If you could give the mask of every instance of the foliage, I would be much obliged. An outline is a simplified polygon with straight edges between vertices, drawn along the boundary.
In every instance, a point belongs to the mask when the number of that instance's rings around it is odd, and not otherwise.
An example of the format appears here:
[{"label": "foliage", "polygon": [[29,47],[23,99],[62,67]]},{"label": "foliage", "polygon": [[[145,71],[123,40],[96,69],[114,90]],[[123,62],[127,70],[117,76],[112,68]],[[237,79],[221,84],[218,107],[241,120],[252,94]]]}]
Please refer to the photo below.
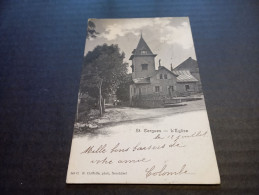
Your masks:
[{"label": "foliage", "polygon": [[96,38],[96,37],[99,33],[95,30],[96,26],[95,27],[94,21],[93,23],[90,19],[88,22],[87,35],[87,39],[92,38]]},{"label": "foliage", "polygon": [[97,109],[96,106],[96,99],[91,97],[88,95],[84,95],[80,97],[79,107],[78,108],[78,121],[85,122],[87,122],[88,121],[90,116],[89,113],[90,113],[92,109]]},{"label": "foliage", "polygon": [[130,87],[131,82],[132,84],[132,79],[131,74],[127,74],[123,79],[119,85],[116,92],[116,95],[118,99],[124,102],[128,102],[129,101],[130,93],[129,91]]},{"label": "foliage", "polygon": [[[80,88],[80,92],[88,95],[97,99],[101,108],[101,103],[103,99],[116,90],[121,82],[125,77],[127,73],[128,64],[123,62],[125,55],[124,53],[120,53],[120,49],[119,49],[118,45],[109,45],[105,44],[101,46],[97,46],[93,51],[88,52],[84,59],[84,63],[82,73]],[[102,111],[100,107],[100,113],[102,116]],[[104,103],[102,105],[104,108]]]}]

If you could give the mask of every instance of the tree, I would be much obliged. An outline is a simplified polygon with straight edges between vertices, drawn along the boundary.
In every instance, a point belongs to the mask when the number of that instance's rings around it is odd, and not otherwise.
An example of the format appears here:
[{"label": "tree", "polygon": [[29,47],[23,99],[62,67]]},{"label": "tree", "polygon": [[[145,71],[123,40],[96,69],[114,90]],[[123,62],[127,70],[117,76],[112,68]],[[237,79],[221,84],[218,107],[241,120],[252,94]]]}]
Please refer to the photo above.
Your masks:
[{"label": "tree", "polygon": [[123,79],[119,85],[116,92],[116,95],[118,99],[124,102],[128,102],[130,97],[130,91],[129,93],[130,85],[132,82],[132,78],[131,74],[127,74]]},{"label": "tree", "polygon": [[109,45],[105,44],[101,46],[97,46],[93,51],[88,52],[84,59],[84,65],[83,67],[80,88],[80,92],[85,93],[89,95],[98,99],[98,105],[100,113],[101,117],[105,109],[104,104],[105,104],[104,99],[110,94],[117,89],[119,85],[127,73],[128,64],[123,62],[124,57],[125,59],[125,54],[120,52],[118,45]]},{"label": "tree", "polygon": [[[90,20],[88,20],[87,36],[87,39],[92,38],[96,38],[96,36],[100,33],[95,30],[96,27],[94,22]],[[81,101],[81,97],[79,96],[83,95],[79,92],[78,97],[77,109],[76,116],[76,120],[80,119],[79,118],[79,106]],[[90,109],[90,105],[88,105],[88,109]],[[91,98],[89,95],[88,97],[91,99]]]},{"label": "tree", "polygon": [[96,37],[99,33],[95,30],[96,26],[95,27],[94,21],[93,23],[90,19],[88,22],[87,35],[87,39],[92,38],[96,38]]}]

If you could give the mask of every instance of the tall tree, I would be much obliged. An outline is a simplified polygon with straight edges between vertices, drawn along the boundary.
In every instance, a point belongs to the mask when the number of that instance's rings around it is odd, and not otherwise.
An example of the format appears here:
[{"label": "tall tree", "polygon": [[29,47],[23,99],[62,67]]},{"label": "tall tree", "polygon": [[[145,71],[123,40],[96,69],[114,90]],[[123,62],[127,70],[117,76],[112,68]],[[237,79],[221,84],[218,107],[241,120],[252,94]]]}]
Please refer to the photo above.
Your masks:
[{"label": "tall tree", "polygon": [[80,88],[80,92],[89,94],[90,96],[98,98],[98,104],[101,117],[105,109],[104,104],[105,104],[104,99],[110,94],[115,91],[127,73],[128,64],[123,62],[124,57],[125,59],[125,54],[120,52],[118,45],[109,45],[105,44],[101,46],[97,46],[93,51],[88,52],[84,59],[84,63],[81,80]]},{"label": "tall tree", "polygon": [[[87,39],[92,38],[96,38],[99,33],[99,31],[98,33],[95,29],[96,27],[94,22],[90,20],[88,20],[87,35]],[[81,97],[80,97],[82,94],[81,95],[79,91],[78,98],[77,108],[76,115],[76,120],[78,120],[79,116],[79,106],[81,101]]]}]

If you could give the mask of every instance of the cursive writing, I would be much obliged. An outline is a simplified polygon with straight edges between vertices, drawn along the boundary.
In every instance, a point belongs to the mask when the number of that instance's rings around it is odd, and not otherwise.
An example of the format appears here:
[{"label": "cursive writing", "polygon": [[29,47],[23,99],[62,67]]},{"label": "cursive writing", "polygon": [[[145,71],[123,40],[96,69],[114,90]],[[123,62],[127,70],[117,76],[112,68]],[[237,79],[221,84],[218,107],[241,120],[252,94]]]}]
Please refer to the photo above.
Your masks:
[{"label": "cursive writing", "polygon": [[188,138],[201,137],[206,137],[206,136],[208,132],[207,131],[203,132],[201,131],[196,132],[192,133],[194,134],[182,136],[181,138]]},{"label": "cursive writing", "polygon": [[82,152],[81,153],[81,154],[94,153],[106,153],[106,150],[107,144],[103,145],[100,145],[96,150],[95,146],[90,146],[85,150]]},{"label": "cursive writing", "polygon": [[186,167],[186,164],[182,165],[181,169],[180,169],[176,171],[166,171],[167,165],[165,164],[162,168],[161,170],[156,171],[156,166],[154,165],[150,168],[148,168],[145,170],[146,174],[146,178],[150,177],[151,176],[163,176],[178,175],[191,174],[193,173],[189,173]]},{"label": "cursive writing", "polygon": [[164,149],[166,145],[167,144],[156,145],[156,146],[154,145],[142,146],[140,141],[136,146],[134,146],[132,150],[133,152],[136,151],[140,151],[153,150],[157,150]]},{"label": "cursive writing", "polygon": [[129,147],[127,148],[122,148],[118,147],[120,146],[120,143],[117,143],[117,145],[111,149],[110,153],[117,152],[128,152],[130,148]]}]

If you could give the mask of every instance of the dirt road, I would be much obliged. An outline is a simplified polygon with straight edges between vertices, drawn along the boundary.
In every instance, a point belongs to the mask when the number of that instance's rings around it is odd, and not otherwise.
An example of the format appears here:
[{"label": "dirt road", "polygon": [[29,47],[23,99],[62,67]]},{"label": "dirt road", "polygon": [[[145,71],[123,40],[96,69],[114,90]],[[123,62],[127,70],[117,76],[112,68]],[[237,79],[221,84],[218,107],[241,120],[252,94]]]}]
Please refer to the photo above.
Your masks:
[{"label": "dirt road", "polygon": [[[91,137],[91,136],[102,135],[110,134],[111,132],[119,127],[130,125],[138,126],[141,125],[160,125],[165,122],[160,123],[165,119],[169,123],[173,119],[175,115],[180,114],[185,114],[196,111],[206,111],[205,107],[204,100],[194,101],[186,102],[187,105],[177,107],[161,108],[145,109],[141,108],[123,107],[115,107],[107,108],[105,114],[100,118],[92,121],[94,128],[83,130],[84,129],[79,130],[75,129],[76,131],[75,136],[79,136],[79,137],[87,135]],[[182,117],[181,120],[185,120]]]},{"label": "dirt road", "polygon": [[204,110],[205,108],[204,100],[200,100],[196,101],[184,102],[188,105],[176,107],[162,108],[145,109],[141,108],[123,107],[115,107],[106,109],[106,114],[105,112],[104,116],[99,119],[95,121],[100,124],[112,123],[116,123],[124,121],[128,121],[141,120],[147,119],[158,118],[172,115],[174,114],[187,112],[200,110]]}]

